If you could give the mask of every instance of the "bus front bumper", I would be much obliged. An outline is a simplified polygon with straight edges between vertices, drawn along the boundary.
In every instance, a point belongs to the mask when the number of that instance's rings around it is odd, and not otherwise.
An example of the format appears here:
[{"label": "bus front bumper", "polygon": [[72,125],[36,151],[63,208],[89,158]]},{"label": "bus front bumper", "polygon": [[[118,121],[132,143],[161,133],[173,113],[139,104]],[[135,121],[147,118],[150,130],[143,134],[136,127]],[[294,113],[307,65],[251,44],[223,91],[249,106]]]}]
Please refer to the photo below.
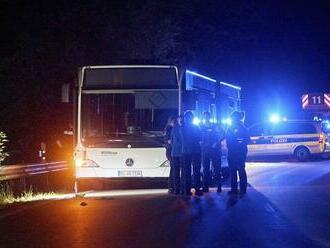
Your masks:
[{"label": "bus front bumper", "polygon": [[78,167],[75,172],[76,178],[125,178],[130,177],[134,178],[155,177],[169,177],[170,167],[159,167],[150,169],[140,168],[142,169],[136,168],[132,169],[126,168],[120,169],[122,168],[114,168],[112,169],[96,167]]}]

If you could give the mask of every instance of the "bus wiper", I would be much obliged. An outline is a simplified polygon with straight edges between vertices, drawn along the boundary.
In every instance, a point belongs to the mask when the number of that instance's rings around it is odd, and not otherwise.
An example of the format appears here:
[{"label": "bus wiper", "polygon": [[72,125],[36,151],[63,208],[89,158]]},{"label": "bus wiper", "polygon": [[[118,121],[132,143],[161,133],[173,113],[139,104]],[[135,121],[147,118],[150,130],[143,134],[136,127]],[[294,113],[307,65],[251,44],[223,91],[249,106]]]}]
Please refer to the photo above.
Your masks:
[{"label": "bus wiper", "polygon": [[[128,134],[134,137],[142,138],[140,137],[142,137],[158,145],[164,146],[163,145],[165,144],[163,143],[164,142],[157,140],[162,138],[162,136],[158,136],[148,132],[142,132],[138,134],[131,133],[133,134]],[[146,135],[144,134],[151,134],[150,136]]]},{"label": "bus wiper", "polygon": [[96,145],[106,144],[118,142],[118,143],[121,142],[125,142],[125,140],[121,139],[105,139],[103,140],[93,141],[87,142],[89,141],[85,142],[89,145],[95,146]]},{"label": "bus wiper", "polygon": [[109,144],[111,142],[108,140],[100,140],[102,141],[88,142],[87,141],[88,146],[93,146],[105,144]]}]

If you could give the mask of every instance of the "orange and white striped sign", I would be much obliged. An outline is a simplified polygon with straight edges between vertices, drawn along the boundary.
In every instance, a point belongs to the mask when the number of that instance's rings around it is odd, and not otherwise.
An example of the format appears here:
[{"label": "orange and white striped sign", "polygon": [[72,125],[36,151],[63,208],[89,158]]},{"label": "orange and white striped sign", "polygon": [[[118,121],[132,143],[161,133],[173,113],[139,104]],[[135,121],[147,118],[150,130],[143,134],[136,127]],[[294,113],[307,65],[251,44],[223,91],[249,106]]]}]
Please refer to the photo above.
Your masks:
[{"label": "orange and white striped sign", "polygon": [[326,108],[330,108],[330,94],[324,94],[324,103]]},{"label": "orange and white striped sign", "polygon": [[304,94],[302,97],[302,106],[304,110],[308,105],[308,101],[309,103],[308,98],[308,94]]},{"label": "orange and white striped sign", "polygon": [[326,93],[310,93],[308,94],[304,94],[302,97],[302,108],[308,110],[306,109],[315,110],[329,110],[330,108],[330,94]]}]

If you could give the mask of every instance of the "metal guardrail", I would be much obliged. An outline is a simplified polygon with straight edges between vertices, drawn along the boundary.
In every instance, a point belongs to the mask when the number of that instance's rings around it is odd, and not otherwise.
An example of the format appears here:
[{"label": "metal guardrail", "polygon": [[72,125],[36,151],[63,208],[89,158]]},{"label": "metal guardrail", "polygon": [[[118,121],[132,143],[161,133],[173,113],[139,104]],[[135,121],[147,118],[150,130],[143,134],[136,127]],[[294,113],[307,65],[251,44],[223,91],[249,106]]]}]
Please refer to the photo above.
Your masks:
[{"label": "metal guardrail", "polygon": [[0,166],[0,181],[8,180],[26,177],[53,172],[68,170],[69,169],[68,162],[64,161],[58,161],[60,162],[42,163],[34,164],[20,165],[16,165]]}]

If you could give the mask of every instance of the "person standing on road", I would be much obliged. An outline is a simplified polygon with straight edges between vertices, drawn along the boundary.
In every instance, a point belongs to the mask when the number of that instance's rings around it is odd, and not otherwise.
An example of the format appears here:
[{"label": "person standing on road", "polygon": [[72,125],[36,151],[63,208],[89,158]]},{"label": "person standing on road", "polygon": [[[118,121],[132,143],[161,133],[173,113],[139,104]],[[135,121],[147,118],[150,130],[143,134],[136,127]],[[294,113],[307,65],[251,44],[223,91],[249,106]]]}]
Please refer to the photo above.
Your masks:
[{"label": "person standing on road", "polygon": [[173,176],[174,192],[177,196],[178,195],[182,192],[181,188],[181,184],[182,180],[181,179],[183,175],[182,160],[182,128],[181,126],[182,122],[182,118],[183,117],[179,116],[174,124],[171,134],[171,139],[170,141],[172,146],[171,153],[171,168],[173,171]]},{"label": "person standing on road", "polygon": [[250,137],[247,128],[243,125],[244,117],[244,112],[234,111],[231,116],[232,121],[232,125],[228,127],[226,135],[226,140],[228,151],[228,164],[230,172],[231,182],[231,191],[227,192],[230,194],[238,194],[237,171],[239,175],[240,189],[240,194],[242,195],[246,194],[247,186],[247,175],[245,169],[245,165],[247,153],[248,152],[247,145],[250,141]]},{"label": "person standing on road", "polygon": [[191,195],[192,180],[191,175],[191,171],[193,168],[193,183],[196,195],[202,195],[201,186],[201,149],[200,145],[201,137],[201,132],[198,126],[193,125],[194,114],[190,111],[186,111],[184,114],[184,121],[182,127],[182,152],[183,174],[184,178],[183,182],[184,190],[184,195]]},{"label": "person standing on road", "polygon": [[171,135],[173,128],[175,120],[175,118],[171,117],[169,117],[166,125],[164,129],[164,143],[166,151],[166,157],[167,159],[170,163],[170,171],[168,183],[168,193],[174,193],[174,170],[172,166],[172,161],[171,154],[172,148],[171,139]]},{"label": "person standing on road", "polygon": [[209,188],[212,176],[211,169],[211,162],[213,169],[214,173],[214,177],[216,184],[217,188],[217,192],[220,193],[222,189],[221,188],[221,141],[224,140],[224,131],[220,127],[220,126],[214,123],[211,123],[211,116],[210,112],[203,112],[203,124],[201,125],[202,137],[202,141],[201,145],[202,151],[203,180],[203,192],[209,192]]}]

